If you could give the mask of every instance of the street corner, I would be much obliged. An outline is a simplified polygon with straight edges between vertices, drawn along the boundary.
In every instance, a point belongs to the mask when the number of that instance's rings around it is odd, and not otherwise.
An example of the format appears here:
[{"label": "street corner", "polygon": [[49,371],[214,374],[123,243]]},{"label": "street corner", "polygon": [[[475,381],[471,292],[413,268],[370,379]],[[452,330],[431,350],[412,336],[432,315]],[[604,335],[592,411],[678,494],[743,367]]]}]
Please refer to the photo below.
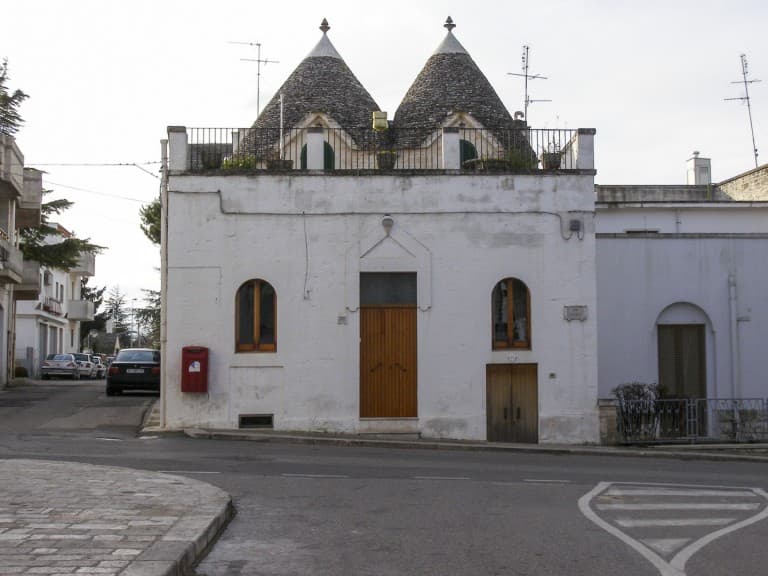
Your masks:
[{"label": "street corner", "polygon": [[0,459],[0,521],[0,558],[4,559],[0,570],[57,569],[68,573],[76,562],[77,569],[96,570],[102,574],[141,574],[147,576],[182,573],[194,565],[227,524],[234,511],[229,494],[209,484],[180,476],[109,466],[36,460]]}]

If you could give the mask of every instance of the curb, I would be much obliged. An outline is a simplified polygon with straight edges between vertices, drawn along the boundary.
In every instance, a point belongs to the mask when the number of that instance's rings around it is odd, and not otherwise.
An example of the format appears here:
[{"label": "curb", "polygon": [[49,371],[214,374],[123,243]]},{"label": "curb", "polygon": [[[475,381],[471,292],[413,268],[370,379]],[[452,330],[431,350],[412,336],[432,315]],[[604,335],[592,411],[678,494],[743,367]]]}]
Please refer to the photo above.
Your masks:
[{"label": "curb", "polygon": [[[754,445],[725,446],[719,445],[713,447],[696,445],[691,451],[687,446],[685,450],[664,447],[635,449],[606,447],[601,449],[581,446],[556,446],[422,440],[414,441],[374,438],[280,434],[204,429],[186,429],[182,432],[190,438],[202,439],[249,441],[254,442],[387,448],[437,450],[454,450],[566,455],[661,458],[666,459],[691,460],[763,462],[768,463],[768,456],[745,454],[745,450],[754,449]],[[733,451],[728,453],[712,451],[725,449]]]}]

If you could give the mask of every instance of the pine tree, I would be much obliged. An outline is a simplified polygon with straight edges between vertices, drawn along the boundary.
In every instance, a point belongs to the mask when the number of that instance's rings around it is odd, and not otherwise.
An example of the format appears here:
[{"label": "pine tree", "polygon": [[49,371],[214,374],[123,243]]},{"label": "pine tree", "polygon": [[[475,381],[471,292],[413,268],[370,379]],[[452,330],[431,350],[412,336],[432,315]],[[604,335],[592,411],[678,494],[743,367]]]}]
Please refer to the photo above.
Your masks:
[{"label": "pine tree", "polygon": [[[68,270],[77,266],[81,255],[86,253],[97,254],[103,251],[103,247],[93,244],[87,239],[79,239],[73,235],[64,238],[59,230],[49,224],[49,216],[58,215],[73,205],[71,201],[64,199],[59,199],[41,204],[41,222],[39,226],[21,229],[19,246],[25,260],[36,261],[47,267]],[[62,237],[61,242],[51,242],[51,238]],[[43,195],[49,194],[51,190],[44,190]]]},{"label": "pine tree", "polygon": [[19,106],[29,96],[18,89],[11,93],[6,84],[9,79],[8,72],[8,59],[4,59],[0,67],[0,134],[11,135],[15,135],[23,124],[23,120],[18,111]]}]

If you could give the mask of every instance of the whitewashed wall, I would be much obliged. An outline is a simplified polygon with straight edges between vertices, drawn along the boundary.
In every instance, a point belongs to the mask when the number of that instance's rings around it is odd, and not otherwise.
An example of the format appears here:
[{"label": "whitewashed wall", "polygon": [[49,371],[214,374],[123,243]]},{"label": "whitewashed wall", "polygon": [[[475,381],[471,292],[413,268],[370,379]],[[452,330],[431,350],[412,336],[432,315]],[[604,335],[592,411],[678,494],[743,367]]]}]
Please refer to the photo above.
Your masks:
[{"label": "whitewashed wall", "polygon": [[[697,322],[706,317],[706,355],[707,395],[711,397],[768,397],[764,367],[765,345],[768,329],[768,205],[727,203],[692,206],[658,205],[645,209],[598,206],[596,219],[598,233],[608,233],[597,238],[599,394],[601,398],[611,397],[611,389],[622,383],[633,381],[658,382],[657,323],[665,309],[676,304],[689,304],[688,308],[677,306],[678,317],[661,321]],[[621,232],[642,227],[673,235],[658,238],[626,237]],[[731,276],[736,286],[735,320],[732,324],[729,284]]]},{"label": "whitewashed wall", "polygon": [[[167,342],[164,359],[164,425],[169,428],[198,427],[236,428],[239,414],[274,413],[276,429],[359,432],[367,426],[359,421],[359,315],[356,308],[359,269],[419,270],[418,355],[418,431],[428,437],[484,439],[486,434],[485,393],[487,363],[538,363],[540,442],[596,442],[598,437],[593,178],[585,175],[531,176],[331,176],[327,175],[261,176],[208,177],[184,175],[169,178],[167,252]],[[251,278],[265,279],[277,292],[277,353],[234,353],[234,304],[237,287]],[[490,293],[497,282],[510,275],[525,281],[531,292],[533,345],[530,351],[491,351]],[[210,390],[206,395],[180,393],[180,354],[185,344],[210,347]],[[563,317],[564,305],[587,305],[588,320],[566,322]],[[395,220],[391,238],[386,238],[380,220],[387,213]],[[582,222],[581,234],[568,232],[571,218]],[[364,259],[359,255],[373,245],[377,246]]]}]

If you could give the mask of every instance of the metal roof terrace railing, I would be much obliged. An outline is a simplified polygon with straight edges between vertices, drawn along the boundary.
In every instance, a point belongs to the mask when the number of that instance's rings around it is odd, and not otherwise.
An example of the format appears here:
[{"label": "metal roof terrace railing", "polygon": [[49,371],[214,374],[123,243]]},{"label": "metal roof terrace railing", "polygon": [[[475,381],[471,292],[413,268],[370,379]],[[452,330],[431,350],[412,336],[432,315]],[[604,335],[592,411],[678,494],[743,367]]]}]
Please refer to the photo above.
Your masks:
[{"label": "metal roof terrace railing", "polygon": [[[504,129],[455,127],[438,129],[425,136],[402,130],[375,131],[371,129],[348,130],[320,127],[282,129],[228,128],[193,128],[171,127],[168,132],[171,139],[171,169],[194,172],[253,172],[270,170],[377,171],[455,170],[464,173],[495,171],[511,173],[529,173],[545,171],[593,169],[592,150],[594,130],[560,129]],[[184,153],[179,155],[178,146],[186,146]]]}]

